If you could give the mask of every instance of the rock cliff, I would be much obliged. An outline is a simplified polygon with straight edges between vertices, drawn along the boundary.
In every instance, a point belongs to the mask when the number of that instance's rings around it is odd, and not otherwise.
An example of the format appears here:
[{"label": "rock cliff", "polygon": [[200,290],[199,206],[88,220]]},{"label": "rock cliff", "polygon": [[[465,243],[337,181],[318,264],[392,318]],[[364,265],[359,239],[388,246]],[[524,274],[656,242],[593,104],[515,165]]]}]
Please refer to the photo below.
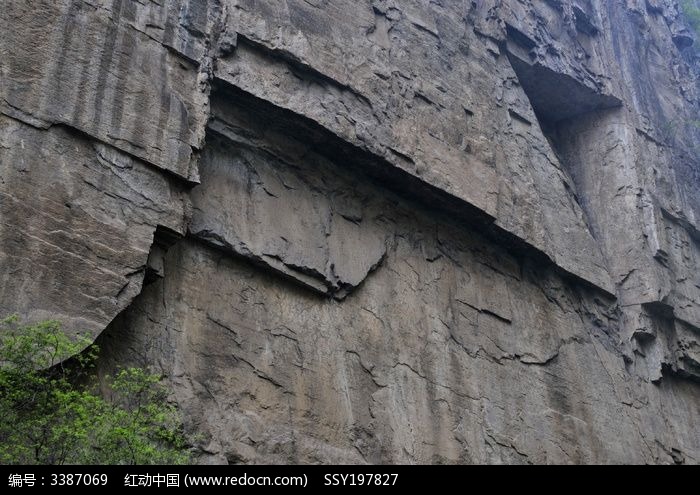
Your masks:
[{"label": "rock cliff", "polygon": [[700,463],[700,61],[697,36],[675,0],[48,0],[7,0],[0,11],[0,314],[18,313],[27,320],[59,318],[70,331],[89,331],[103,348],[102,373],[131,362],[152,367],[166,375],[202,462],[637,463]]}]

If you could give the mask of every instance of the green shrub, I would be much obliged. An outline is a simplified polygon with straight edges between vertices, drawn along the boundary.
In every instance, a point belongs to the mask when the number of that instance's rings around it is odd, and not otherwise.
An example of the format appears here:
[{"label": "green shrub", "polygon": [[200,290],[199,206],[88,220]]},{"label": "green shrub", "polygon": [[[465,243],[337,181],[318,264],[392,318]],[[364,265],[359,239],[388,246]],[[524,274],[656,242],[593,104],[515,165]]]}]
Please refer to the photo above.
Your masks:
[{"label": "green shrub", "polygon": [[15,316],[0,321],[0,460],[1,464],[155,464],[186,463],[189,458],[177,408],[167,402],[167,393],[158,376],[139,368],[122,369],[106,381],[106,393],[98,394],[93,370],[99,349],[85,336],[70,339],[62,330],[59,322],[48,321],[33,325],[22,325]]}]

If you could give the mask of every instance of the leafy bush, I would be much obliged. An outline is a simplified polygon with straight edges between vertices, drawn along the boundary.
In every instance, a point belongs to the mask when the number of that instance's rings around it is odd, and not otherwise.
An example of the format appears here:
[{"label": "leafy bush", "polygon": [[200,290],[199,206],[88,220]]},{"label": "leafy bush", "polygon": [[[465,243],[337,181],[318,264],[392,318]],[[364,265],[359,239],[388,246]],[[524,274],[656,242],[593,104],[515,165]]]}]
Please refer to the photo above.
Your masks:
[{"label": "leafy bush", "polygon": [[106,394],[98,394],[93,370],[99,349],[85,335],[71,339],[62,330],[59,322],[48,321],[33,325],[21,325],[15,316],[0,321],[0,459],[1,464],[152,464],[185,463],[189,460],[179,414],[175,407],[167,402],[167,391],[162,385],[159,377],[139,368],[122,369],[106,381]]}]

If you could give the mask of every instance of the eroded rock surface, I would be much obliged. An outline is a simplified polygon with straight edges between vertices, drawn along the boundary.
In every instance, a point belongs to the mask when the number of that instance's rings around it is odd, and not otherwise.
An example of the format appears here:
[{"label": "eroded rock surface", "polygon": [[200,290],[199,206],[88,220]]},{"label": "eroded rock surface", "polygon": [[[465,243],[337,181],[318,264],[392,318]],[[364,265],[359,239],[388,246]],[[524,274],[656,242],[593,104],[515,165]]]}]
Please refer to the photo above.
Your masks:
[{"label": "eroded rock surface", "polygon": [[203,462],[582,462],[697,463],[700,459],[700,96],[698,43],[675,0],[486,0],[475,2],[364,0],[180,0],[166,3],[120,0],[7,1],[0,13],[0,311],[35,320],[57,317],[71,331],[89,330],[106,350],[100,373],[134,361],[164,372]]},{"label": "eroded rock surface", "polygon": [[182,233],[186,230],[184,220],[188,200],[181,186],[147,165],[111,147],[65,127],[56,126],[43,131],[0,114],[0,267],[0,310],[4,315],[18,313],[32,320],[60,318],[71,331],[89,331],[96,337],[120,311],[124,310],[141,289],[151,248],[158,226]]}]

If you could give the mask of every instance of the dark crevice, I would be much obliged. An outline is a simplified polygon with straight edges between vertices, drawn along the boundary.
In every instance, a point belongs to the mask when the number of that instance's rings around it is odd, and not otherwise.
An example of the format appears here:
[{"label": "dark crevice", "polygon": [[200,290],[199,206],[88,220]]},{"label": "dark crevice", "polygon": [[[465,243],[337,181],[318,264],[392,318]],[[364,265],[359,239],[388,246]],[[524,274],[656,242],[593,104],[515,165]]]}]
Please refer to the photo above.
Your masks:
[{"label": "dark crevice", "polygon": [[666,320],[670,323],[674,318],[674,309],[671,305],[664,303],[660,301],[652,301],[650,302],[642,303],[642,307],[646,310],[648,314],[658,319]]},{"label": "dark crevice", "polygon": [[145,286],[150,284],[164,277],[164,259],[167,252],[171,247],[183,237],[182,234],[162,225],[158,225],[155,230],[153,239],[146,266],[143,284]]},{"label": "dark crevice", "polygon": [[598,110],[621,107],[622,103],[620,99],[612,95],[602,93],[581,83],[569,75],[556,72],[538,63],[531,64],[515,55],[508,53],[509,60],[540,122],[549,128],[555,127],[558,122],[577,117]]},{"label": "dark crevice", "polygon": [[537,43],[522,31],[508,23],[506,23],[506,31],[509,39],[518,45],[526,49],[526,50],[530,50],[536,47]]}]

